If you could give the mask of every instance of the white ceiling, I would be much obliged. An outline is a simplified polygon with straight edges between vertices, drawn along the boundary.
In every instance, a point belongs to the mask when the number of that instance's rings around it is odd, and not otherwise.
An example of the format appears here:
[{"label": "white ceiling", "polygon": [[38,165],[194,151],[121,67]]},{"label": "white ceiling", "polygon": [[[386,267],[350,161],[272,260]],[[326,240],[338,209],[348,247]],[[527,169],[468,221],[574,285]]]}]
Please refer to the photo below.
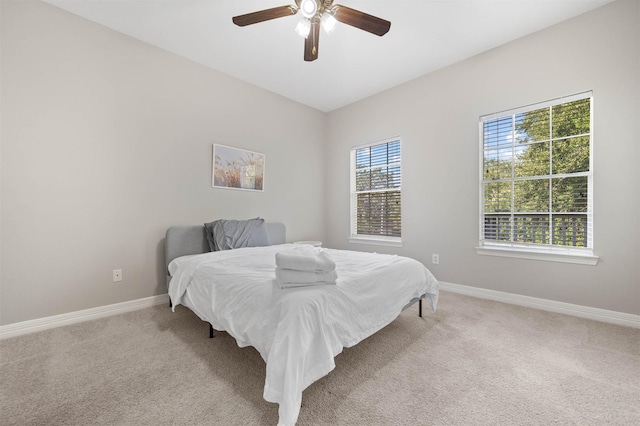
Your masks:
[{"label": "white ceiling", "polygon": [[328,112],[420,76],[606,4],[613,0],[338,0],[334,4],[342,4],[391,21],[391,29],[385,36],[380,37],[340,23],[333,33],[329,35],[320,30],[319,59],[313,62],[303,61],[304,40],[293,31],[300,15],[283,18],[243,27],[234,26],[231,17],[272,7],[294,4],[292,0],[44,0],[49,3],[130,36],[322,111]]}]

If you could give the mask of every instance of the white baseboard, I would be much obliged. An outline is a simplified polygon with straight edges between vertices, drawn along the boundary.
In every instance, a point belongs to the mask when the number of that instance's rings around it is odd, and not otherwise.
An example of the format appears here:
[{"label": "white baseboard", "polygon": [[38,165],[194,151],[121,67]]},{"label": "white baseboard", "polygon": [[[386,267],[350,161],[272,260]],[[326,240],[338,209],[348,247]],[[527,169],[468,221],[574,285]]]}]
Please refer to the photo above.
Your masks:
[{"label": "white baseboard", "polygon": [[164,294],[135,300],[78,311],[32,320],[11,324],[4,326],[0,326],[0,340],[26,334],[63,326],[82,322],[106,317],[149,307],[161,304],[169,304],[169,298],[167,294]]},{"label": "white baseboard", "polygon": [[631,314],[572,304],[503,292],[457,284],[445,282],[440,282],[440,289],[446,291],[486,299],[563,314],[609,323],[637,328],[640,328],[640,315]]}]

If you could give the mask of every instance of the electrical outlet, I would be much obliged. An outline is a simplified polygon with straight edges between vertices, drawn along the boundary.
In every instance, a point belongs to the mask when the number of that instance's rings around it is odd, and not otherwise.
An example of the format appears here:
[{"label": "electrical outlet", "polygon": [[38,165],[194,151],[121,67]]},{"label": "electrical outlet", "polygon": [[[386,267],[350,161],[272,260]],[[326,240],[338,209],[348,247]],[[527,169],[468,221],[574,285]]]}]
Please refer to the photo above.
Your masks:
[{"label": "electrical outlet", "polygon": [[118,282],[122,281],[122,269],[114,269],[113,272],[113,282]]},{"label": "electrical outlet", "polygon": [[432,254],[432,263],[435,264],[439,264],[439,254]]}]

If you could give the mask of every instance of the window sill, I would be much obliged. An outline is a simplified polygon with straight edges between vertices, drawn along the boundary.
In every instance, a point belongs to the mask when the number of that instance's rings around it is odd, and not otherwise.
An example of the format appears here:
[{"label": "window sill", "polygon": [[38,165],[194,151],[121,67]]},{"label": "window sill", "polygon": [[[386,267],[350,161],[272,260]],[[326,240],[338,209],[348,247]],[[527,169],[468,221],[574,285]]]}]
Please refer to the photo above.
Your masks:
[{"label": "window sill", "polygon": [[483,255],[505,257],[555,262],[579,264],[595,266],[598,263],[599,257],[588,253],[571,253],[558,250],[558,251],[530,248],[518,248],[502,246],[483,246],[475,248],[478,255]]},{"label": "window sill", "polygon": [[359,237],[353,236],[348,239],[349,243],[363,244],[374,245],[386,246],[399,247],[403,247],[402,239],[396,238],[386,238],[364,237]]}]

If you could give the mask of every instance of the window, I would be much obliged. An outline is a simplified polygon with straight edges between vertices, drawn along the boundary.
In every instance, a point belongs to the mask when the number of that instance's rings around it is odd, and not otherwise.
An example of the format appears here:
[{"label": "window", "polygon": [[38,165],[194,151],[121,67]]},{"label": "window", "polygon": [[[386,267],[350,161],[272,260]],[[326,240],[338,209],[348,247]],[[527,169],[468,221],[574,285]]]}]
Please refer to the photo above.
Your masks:
[{"label": "window", "polygon": [[351,242],[361,242],[378,244],[401,245],[401,143],[399,137],[387,140],[353,148],[351,154]]},{"label": "window", "polygon": [[480,195],[481,229],[479,253],[538,258],[549,260],[596,264],[597,258],[593,254],[592,162],[592,98],[589,92],[480,118],[482,173]]}]

